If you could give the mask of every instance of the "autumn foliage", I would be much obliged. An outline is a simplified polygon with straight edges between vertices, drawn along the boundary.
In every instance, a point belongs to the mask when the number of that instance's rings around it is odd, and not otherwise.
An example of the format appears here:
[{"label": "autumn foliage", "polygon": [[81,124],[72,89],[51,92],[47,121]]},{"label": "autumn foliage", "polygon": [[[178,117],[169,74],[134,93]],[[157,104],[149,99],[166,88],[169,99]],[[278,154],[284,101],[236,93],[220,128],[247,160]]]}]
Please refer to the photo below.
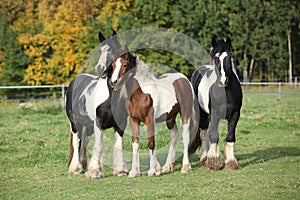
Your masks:
[{"label": "autumn foliage", "polygon": [[[101,30],[106,36],[111,35],[112,31],[125,31],[133,28],[150,27],[156,27],[172,29],[188,35],[201,44],[208,50],[212,33],[224,37],[231,36],[234,48],[234,55],[239,61],[238,71],[242,79],[259,79],[265,76],[270,79],[278,80],[286,77],[288,64],[287,35],[291,34],[294,70],[292,74],[296,76],[300,74],[300,59],[298,55],[300,51],[298,47],[300,43],[299,32],[299,5],[296,0],[282,1],[278,0],[264,1],[257,0],[247,1],[222,0],[217,3],[213,1],[140,0],[9,0],[1,0],[0,8],[0,85],[35,85],[68,83],[75,76],[81,72],[82,64],[86,57],[98,44],[97,33]],[[160,61],[160,64],[168,65],[189,76],[193,70],[188,63],[177,55],[172,55],[167,52],[158,52],[144,51],[142,56],[150,62]]]}]

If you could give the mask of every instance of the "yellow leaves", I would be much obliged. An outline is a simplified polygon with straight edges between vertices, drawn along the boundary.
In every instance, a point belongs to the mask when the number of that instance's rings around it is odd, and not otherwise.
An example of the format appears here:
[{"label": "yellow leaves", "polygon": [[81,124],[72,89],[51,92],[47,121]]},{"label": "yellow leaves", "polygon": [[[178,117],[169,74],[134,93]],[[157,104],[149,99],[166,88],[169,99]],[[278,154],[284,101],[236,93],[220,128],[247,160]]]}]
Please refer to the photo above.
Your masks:
[{"label": "yellow leaves", "polygon": [[[118,15],[133,6],[134,1],[130,0],[119,0],[115,1],[109,0],[54,0],[26,0],[18,1],[6,0],[0,2],[0,6],[5,5],[4,7],[10,8],[13,6],[19,6],[15,13],[16,16],[11,15],[12,11],[9,16],[15,18],[13,25],[13,29],[19,33],[17,40],[24,50],[25,54],[35,60],[27,67],[24,76],[24,81],[30,85],[53,84],[60,84],[69,82],[69,80],[81,71],[81,65],[91,48],[90,39],[87,42],[87,27],[91,27],[89,24],[97,18],[105,23],[106,17],[111,18],[113,29],[117,30],[119,26]],[[0,62],[0,71],[1,69],[1,60]]]},{"label": "yellow leaves", "polygon": [[134,2],[135,1],[129,0],[120,0],[114,1],[108,0],[110,1],[105,2],[103,6],[102,10],[99,16],[99,20],[104,22],[106,17],[111,17],[112,21],[112,27],[114,30],[118,30],[119,26],[119,24],[118,15],[127,10]]},{"label": "yellow leaves", "polygon": [[33,36],[32,36],[28,34],[20,34],[18,38],[18,43],[22,45],[25,51],[25,54],[30,57],[35,58],[46,56],[49,51],[51,47],[51,40],[52,40],[49,36],[41,34],[37,34]]}]

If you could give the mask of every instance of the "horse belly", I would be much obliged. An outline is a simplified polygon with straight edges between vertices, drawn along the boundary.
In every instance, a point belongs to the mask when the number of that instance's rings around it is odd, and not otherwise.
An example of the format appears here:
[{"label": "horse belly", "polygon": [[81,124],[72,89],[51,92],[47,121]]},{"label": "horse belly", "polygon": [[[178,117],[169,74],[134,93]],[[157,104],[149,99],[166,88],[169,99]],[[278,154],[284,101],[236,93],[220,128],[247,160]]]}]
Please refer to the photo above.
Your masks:
[{"label": "horse belly", "polygon": [[146,86],[142,87],[142,91],[146,94],[150,94],[151,97],[153,101],[153,106],[155,114],[154,113],[156,119],[162,116],[163,114],[168,113],[172,110],[173,106],[177,103],[176,95],[175,94],[175,90],[173,86],[159,85],[157,83],[153,83]]}]

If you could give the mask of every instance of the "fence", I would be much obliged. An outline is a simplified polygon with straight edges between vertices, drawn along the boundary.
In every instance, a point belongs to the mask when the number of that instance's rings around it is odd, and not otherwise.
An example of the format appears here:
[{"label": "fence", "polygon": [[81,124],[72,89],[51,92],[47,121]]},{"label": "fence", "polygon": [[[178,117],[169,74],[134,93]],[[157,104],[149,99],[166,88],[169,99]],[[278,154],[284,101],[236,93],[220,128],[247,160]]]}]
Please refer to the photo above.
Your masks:
[{"label": "fence", "polygon": [[[15,90],[14,92],[10,92],[14,94],[14,97],[6,97],[6,95],[3,97],[0,96],[1,101],[7,102],[8,101],[24,101],[45,100],[61,100],[61,104],[63,108],[64,107],[65,101],[65,91],[67,87],[67,85],[62,84],[64,85],[50,85],[30,86],[0,86],[0,93],[2,89],[7,91],[10,90]],[[29,94],[28,94],[28,90],[33,90],[34,89],[47,89],[45,95]],[[23,92],[21,91],[20,93],[20,89],[27,90],[27,91]],[[37,93],[36,90],[35,93]]]},{"label": "fence", "polygon": [[282,96],[282,94],[300,94],[300,83],[294,82],[296,83],[277,82],[242,82],[241,84],[243,88],[243,93],[247,94],[277,94],[278,96],[278,100],[281,100]]},{"label": "fence", "polygon": [[[65,91],[68,86],[66,85],[44,85],[40,86],[0,86],[0,100],[5,102],[10,101],[24,101],[45,100],[60,100],[62,107],[64,107],[65,101]],[[282,99],[282,94],[300,94],[300,83],[294,83],[272,82],[242,82],[241,84],[243,88],[243,94],[278,94],[278,100]],[[1,90],[12,90],[10,97],[4,96],[4,94],[1,98]],[[45,90],[42,96],[40,91],[36,91],[33,94],[29,92],[36,89],[43,89]]]}]

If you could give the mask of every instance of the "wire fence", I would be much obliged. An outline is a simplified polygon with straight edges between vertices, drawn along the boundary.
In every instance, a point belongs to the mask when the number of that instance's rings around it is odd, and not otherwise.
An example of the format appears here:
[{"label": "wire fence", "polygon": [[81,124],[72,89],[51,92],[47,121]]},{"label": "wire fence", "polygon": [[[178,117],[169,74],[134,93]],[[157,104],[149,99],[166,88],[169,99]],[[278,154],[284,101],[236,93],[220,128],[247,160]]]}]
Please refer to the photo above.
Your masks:
[{"label": "wire fence", "polygon": [[[64,107],[65,101],[65,92],[68,86],[69,85],[52,85],[30,86],[0,86],[0,102],[10,102],[17,101],[15,102],[37,101],[50,100],[61,101],[62,108]],[[241,83],[244,94],[277,94],[279,101],[284,94],[300,94],[300,83],[295,83],[273,82],[243,82]]]}]

